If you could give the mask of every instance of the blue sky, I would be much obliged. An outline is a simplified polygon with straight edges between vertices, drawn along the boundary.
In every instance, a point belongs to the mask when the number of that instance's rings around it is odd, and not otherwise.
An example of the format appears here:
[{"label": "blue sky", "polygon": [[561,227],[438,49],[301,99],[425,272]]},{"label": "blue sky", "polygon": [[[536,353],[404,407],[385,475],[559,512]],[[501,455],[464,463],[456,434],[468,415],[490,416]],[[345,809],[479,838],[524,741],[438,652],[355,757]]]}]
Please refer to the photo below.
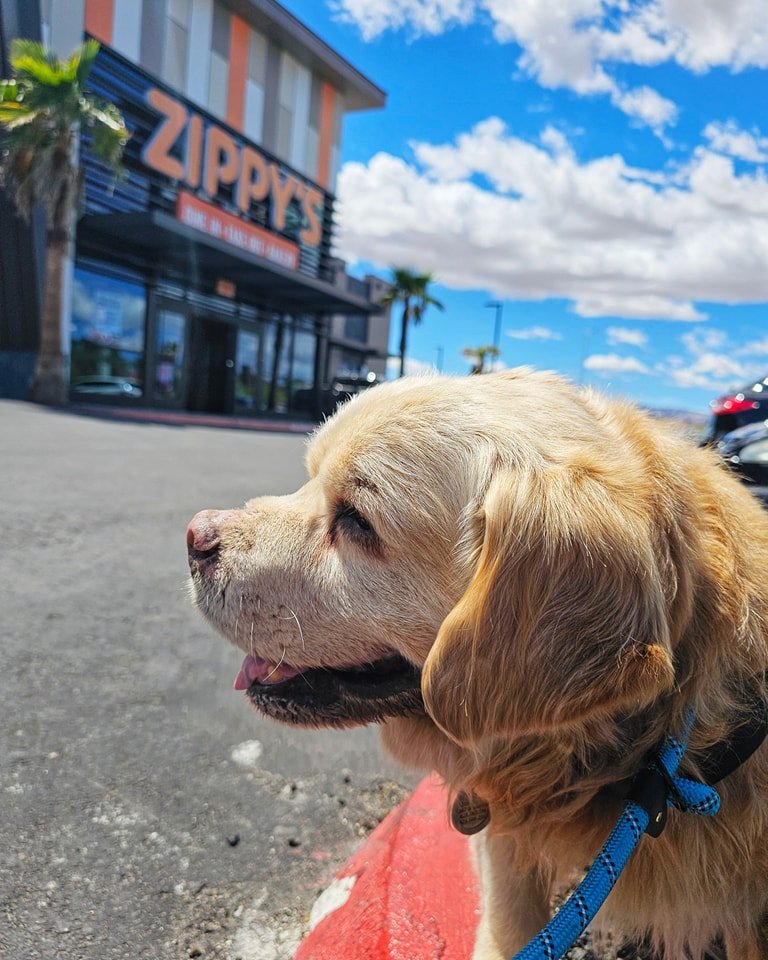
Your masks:
[{"label": "blue sky", "polygon": [[[442,359],[447,372],[467,372],[461,348],[492,342],[495,312],[484,305],[491,299],[503,301],[502,362],[551,369],[653,406],[705,411],[713,396],[768,371],[768,37],[763,0],[702,0],[695,4],[672,0],[283,0],[283,4],[389,94],[386,109],[347,116],[338,186],[338,250],[361,271],[385,272],[393,264],[433,271],[440,280],[434,291],[447,310],[427,312],[424,323],[411,334],[409,353],[414,370]],[[392,351],[399,333],[397,315],[392,330]]]}]

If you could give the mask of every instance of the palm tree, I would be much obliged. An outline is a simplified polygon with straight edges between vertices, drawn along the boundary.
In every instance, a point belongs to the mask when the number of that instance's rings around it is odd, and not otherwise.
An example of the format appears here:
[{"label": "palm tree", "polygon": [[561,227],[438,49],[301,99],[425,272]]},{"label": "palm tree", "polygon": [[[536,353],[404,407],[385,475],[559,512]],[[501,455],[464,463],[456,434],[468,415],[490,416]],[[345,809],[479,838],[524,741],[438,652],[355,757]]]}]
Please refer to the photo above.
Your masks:
[{"label": "palm tree", "polygon": [[485,345],[477,347],[467,347],[463,349],[462,355],[472,363],[472,367],[471,374],[483,374],[485,367],[485,362],[487,358],[495,358],[500,355],[500,351],[498,347],[491,345]]},{"label": "palm tree", "polygon": [[400,361],[400,377],[404,376],[405,359],[407,344],[408,325],[412,319],[415,325],[420,323],[427,307],[431,305],[443,311],[445,306],[429,294],[429,286],[435,281],[432,273],[419,273],[403,268],[393,268],[389,291],[381,301],[385,305],[397,302],[402,304],[401,332],[399,353]]},{"label": "palm tree", "polygon": [[19,39],[12,41],[9,55],[14,78],[0,81],[0,151],[0,176],[12,191],[18,211],[26,220],[39,202],[46,212],[46,280],[41,322],[40,348],[31,395],[37,402],[62,405],[67,399],[68,374],[62,325],[63,283],[81,189],[79,154],[81,132],[86,133],[92,153],[116,174],[120,174],[122,153],[129,135],[118,108],[85,92],[85,85],[100,46],[90,39],[63,61],[39,43]]}]

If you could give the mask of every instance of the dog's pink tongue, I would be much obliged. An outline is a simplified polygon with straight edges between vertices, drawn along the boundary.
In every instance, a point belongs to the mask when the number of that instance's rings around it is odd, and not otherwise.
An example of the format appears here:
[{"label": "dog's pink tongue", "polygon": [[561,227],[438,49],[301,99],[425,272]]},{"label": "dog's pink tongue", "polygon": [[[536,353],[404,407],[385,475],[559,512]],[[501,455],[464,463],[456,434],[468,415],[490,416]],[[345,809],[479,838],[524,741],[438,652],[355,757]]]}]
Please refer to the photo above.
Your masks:
[{"label": "dog's pink tongue", "polygon": [[282,664],[277,664],[252,655],[246,655],[234,683],[234,690],[245,690],[255,681],[262,683],[276,683],[299,674],[301,670]]}]

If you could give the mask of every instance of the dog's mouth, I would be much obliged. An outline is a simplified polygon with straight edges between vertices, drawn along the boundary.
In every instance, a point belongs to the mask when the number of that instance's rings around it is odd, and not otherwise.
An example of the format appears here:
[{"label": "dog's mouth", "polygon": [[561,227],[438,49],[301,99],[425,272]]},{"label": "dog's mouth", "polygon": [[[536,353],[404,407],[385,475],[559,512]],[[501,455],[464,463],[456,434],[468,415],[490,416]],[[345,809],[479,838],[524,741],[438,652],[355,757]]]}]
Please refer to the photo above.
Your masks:
[{"label": "dog's mouth", "polygon": [[297,725],[317,727],[347,727],[380,722],[388,718],[424,713],[420,687],[421,675],[419,669],[396,653],[369,663],[341,668],[301,668],[272,662],[250,655],[246,656],[234,684],[236,690],[244,690],[256,709],[273,719]]}]

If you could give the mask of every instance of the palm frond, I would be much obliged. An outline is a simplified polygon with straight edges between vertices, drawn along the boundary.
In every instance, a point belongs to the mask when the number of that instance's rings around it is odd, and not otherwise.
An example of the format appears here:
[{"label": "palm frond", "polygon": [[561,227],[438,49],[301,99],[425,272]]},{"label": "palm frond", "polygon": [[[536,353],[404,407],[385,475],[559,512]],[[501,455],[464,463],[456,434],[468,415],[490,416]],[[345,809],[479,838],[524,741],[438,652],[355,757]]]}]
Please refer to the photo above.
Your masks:
[{"label": "palm frond", "polygon": [[91,148],[95,156],[117,173],[122,173],[121,159],[124,148],[130,136],[121,114],[115,105],[103,100],[86,97],[80,101],[84,128],[91,134]]},{"label": "palm frond", "polygon": [[83,120],[88,124],[95,126],[103,126],[121,135],[126,141],[128,137],[128,132],[121,113],[115,105],[107,101],[88,96],[81,99],[80,104]]},{"label": "palm frond", "polygon": [[15,65],[15,61],[20,58],[29,58],[50,64],[58,62],[58,58],[42,43],[24,38],[16,38],[11,41],[9,51],[10,61],[13,68]]},{"label": "palm frond", "polygon": [[85,147],[119,176],[122,171],[120,160],[129,134],[119,110],[115,105],[87,93],[84,87],[100,48],[96,41],[88,40],[63,61],[37,42],[16,39],[11,46],[11,63],[15,77],[0,84],[0,124],[3,128],[2,155],[0,167],[5,183],[14,191],[16,203],[22,215],[28,215],[36,204],[42,203],[47,210],[49,226],[59,231],[68,230],[80,175],[73,146],[82,131]]},{"label": "palm frond", "polygon": [[425,306],[429,305],[437,308],[443,311],[445,308],[443,303],[430,295],[426,295],[422,299]]},{"label": "palm frond", "polygon": [[86,81],[90,73],[96,58],[100,49],[100,44],[93,39],[89,39],[71,56],[67,62],[70,66],[74,68],[74,75],[80,87],[84,87]]},{"label": "palm frond", "polygon": [[4,103],[0,102],[0,125],[10,124],[16,121],[18,118],[26,113],[23,105],[14,102]]},{"label": "palm frond", "polygon": [[24,126],[40,121],[41,118],[40,111],[31,109],[25,104],[6,104],[0,104],[0,123],[5,127],[7,131],[12,131]]},{"label": "palm frond", "polygon": [[17,38],[12,41],[10,51],[10,61],[16,79],[51,87],[59,86],[63,83],[71,82],[73,78],[62,66],[61,61],[42,44],[34,41]]},{"label": "palm frond", "polygon": [[17,80],[13,78],[14,79],[0,80],[0,103],[18,103],[22,98],[21,90]]}]

